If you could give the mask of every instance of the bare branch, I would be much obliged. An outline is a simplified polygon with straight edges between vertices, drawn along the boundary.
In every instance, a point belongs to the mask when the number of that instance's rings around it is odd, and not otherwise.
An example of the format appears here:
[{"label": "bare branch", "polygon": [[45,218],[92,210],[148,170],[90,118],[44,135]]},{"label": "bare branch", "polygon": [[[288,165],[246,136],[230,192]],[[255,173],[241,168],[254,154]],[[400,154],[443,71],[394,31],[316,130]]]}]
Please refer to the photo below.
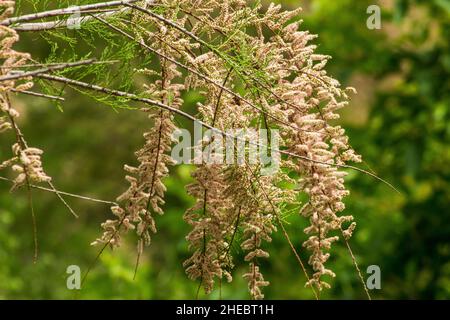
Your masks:
[{"label": "bare branch", "polygon": [[[140,0],[131,0],[127,1],[116,1],[80,6],[76,6],[63,9],[60,9],[12,18],[0,22],[0,25],[11,25],[11,24],[23,21],[30,21],[46,17],[74,14],[87,14],[95,12],[102,12],[95,15],[100,17],[107,18],[128,12],[132,9],[127,7],[128,8],[105,10],[99,10],[98,8],[121,6],[139,1]],[[69,28],[77,25],[81,25],[94,19],[90,14],[82,17],[73,17],[66,19],[52,21],[31,23],[21,23],[11,26],[12,29],[23,32],[32,31],[42,31],[60,28]],[[150,2],[153,0],[147,0],[146,5],[147,6],[155,5]]]},{"label": "bare branch", "polygon": [[50,66],[45,68],[40,69],[26,72],[20,71],[14,71],[13,70],[14,74],[7,75],[3,77],[0,77],[0,81],[8,81],[10,80],[23,78],[30,77],[37,75],[41,73],[46,73],[50,71],[54,71],[78,66],[85,65],[93,64],[95,61],[95,59],[87,59],[89,60],[78,61],[76,62],[66,63],[54,66]]},{"label": "bare branch", "polygon": [[[89,201],[107,204],[113,205],[117,205],[117,203],[110,201],[103,200],[89,197],[71,193],[66,192],[58,190],[47,188],[32,184],[30,184],[30,187],[41,190],[53,193],[59,193],[59,194],[71,197]],[[13,183],[15,181],[4,177],[0,176],[0,180],[11,182]]]},{"label": "bare branch", "polygon": [[9,26],[15,23],[31,21],[44,18],[65,15],[70,15],[74,14],[79,13],[86,10],[94,10],[109,7],[121,6],[132,3],[135,3],[141,0],[123,0],[121,1],[111,1],[98,3],[79,6],[74,6],[66,8],[47,11],[42,12],[33,14],[22,15],[22,16],[6,19],[0,22],[0,25]]},{"label": "bare branch", "polygon": [[[81,17],[61,20],[45,22],[33,23],[25,23],[17,25],[12,27],[12,29],[23,32],[30,31],[42,31],[54,29],[59,28],[65,28],[72,27],[76,25],[80,25],[88,22],[93,20],[93,16],[85,16]],[[129,11],[129,8],[123,8],[123,9],[111,11],[102,13],[96,15],[106,18],[120,14]]]}]

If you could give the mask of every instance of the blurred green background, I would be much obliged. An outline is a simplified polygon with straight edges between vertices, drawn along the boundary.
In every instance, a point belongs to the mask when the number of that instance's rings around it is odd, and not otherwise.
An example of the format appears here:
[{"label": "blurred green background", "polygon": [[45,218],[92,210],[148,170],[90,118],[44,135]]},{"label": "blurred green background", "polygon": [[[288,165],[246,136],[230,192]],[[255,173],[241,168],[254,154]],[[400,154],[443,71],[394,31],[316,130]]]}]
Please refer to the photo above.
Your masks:
[{"label": "blurred green background", "polygon": [[[319,35],[318,52],[333,56],[328,71],[344,85],[354,86],[359,93],[342,113],[341,123],[347,130],[352,145],[363,156],[365,168],[369,167],[401,190],[401,196],[370,177],[351,171],[347,180],[351,195],[346,199],[347,213],[354,215],[358,225],[351,244],[364,275],[368,265],[380,265],[383,288],[370,292],[376,299],[450,299],[450,109],[450,1],[446,0],[357,0],[279,1],[287,8],[303,6],[303,28]],[[125,187],[123,163],[134,163],[133,153],[143,143],[142,134],[151,125],[140,112],[116,111],[68,89],[61,113],[55,104],[43,99],[17,96],[13,102],[21,113],[20,126],[31,145],[44,149],[44,167],[59,189],[112,201]],[[33,265],[33,244],[31,220],[25,189],[9,194],[10,184],[0,180],[0,299],[73,299],[75,294],[66,288],[66,266],[79,265],[84,273],[100,249],[89,245],[101,232],[100,223],[111,216],[107,205],[66,198],[81,217],[75,220],[52,194],[37,190],[33,191],[38,224],[39,261]],[[184,237],[189,229],[181,215],[194,201],[186,195],[184,187],[190,180],[190,166],[179,166],[171,168],[164,216],[157,218],[158,232],[142,258],[137,278],[133,280],[136,251],[133,235],[118,251],[106,250],[91,272],[78,298],[93,299],[194,299],[198,284],[187,279],[181,264],[189,255]],[[267,299],[312,299],[311,291],[304,288],[305,279],[282,236],[278,233],[268,248],[271,256],[260,268],[271,285],[264,290]],[[345,245],[341,242],[334,246],[329,264],[338,276],[332,281],[332,289],[323,292],[321,297],[333,299],[364,299],[365,295]],[[229,299],[245,299],[249,297],[242,275],[247,267],[242,261],[242,252],[234,248],[236,266],[233,283],[222,285],[222,297]],[[52,49],[36,34],[23,35],[19,48],[39,58],[57,50]],[[369,30],[366,26],[367,6],[378,3],[382,10],[382,30]],[[303,219],[292,214],[287,228],[298,248],[305,239]],[[10,156],[11,135],[1,134],[0,159]],[[216,289],[213,294],[203,298],[217,299],[219,295]],[[187,107],[193,109],[189,104],[194,98],[186,95]],[[22,7],[20,12],[31,12],[30,8]],[[303,251],[302,257],[306,262],[307,256]]]}]

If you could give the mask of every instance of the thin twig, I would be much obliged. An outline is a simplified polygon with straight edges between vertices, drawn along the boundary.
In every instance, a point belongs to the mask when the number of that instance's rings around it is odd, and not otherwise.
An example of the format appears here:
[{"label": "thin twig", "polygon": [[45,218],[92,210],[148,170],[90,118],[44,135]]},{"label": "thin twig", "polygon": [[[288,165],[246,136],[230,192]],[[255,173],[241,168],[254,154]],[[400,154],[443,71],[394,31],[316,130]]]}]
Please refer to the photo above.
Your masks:
[{"label": "thin twig", "polygon": [[133,277],[133,280],[135,280],[137,275],[138,270],[140,263],[140,259],[143,252],[143,248],[144,244],[142,239],[139,239],[138,242],[137,248],[138,252],[137,255],[136,260]]},{"label": "thin twig", "polygon": [[[27,192],[28,198],[31,214],[32,222],[33,236],[34,250],[33,263],[37,263],[38,255],[38,246],[37,227],[36,216],[34,210],[33,200],[31,191],[30,184],[29,174],[26,166],[21,162],[21,166],[25,174],[25,180],[27,187]],[[27,148],[27,145],[20,130],[15,121],[13,116],[8,113],[9,120],[14,130],[17,142],[22,150]],[[4,96],[6,97],[6,101],[8,109],[11,109],[11,104],[10,99],[8,93]]]},{"label": "thin twig", "polygon": [[365,292],[369,300],[372,300],[371,296],[369,292],[363,277],[358,264],[351,248],[349,242],[344,235],[344,232],[341,226],[340,228],[341,232],[343,236],[344,240],[350,255],[353,263],[358,274],[360,280],[363,286]]},{"label": "thin twig", "polygon": [[[30,184],[30,187],[36,189],[53,193],[59,193],[59,194],[71,197],[89,201],[106,204],[113,205],[117,205],[117,203],[109,201],[103,200],[98,199],[80,195],[52,189],[32,184]],[[0,180],[7,181],[12,183],[15,181],[14,180],[6,178],[7,177],[0,176]]]},{"label": "thin twig", "polygon": [[25,94],[38,97],[51,99],[54,100],[64,101],[66,100],[62,97],[54,96],[41,93],[40,93],[29,91],[24,90],[24,91],[17,90],[13,88],[10,89],[12,92]]},{"label": "thin twig", "polygon": [[[28,199],[31,212],[33,235],[34,250],[33,263],[35,264],[37,263],[38,255],[39,247],[38,249],[37,222],[36,217],[34,209],[33,199],[32,195],[31,186],[29,180],[27,172],[26,174],[26,180]],[[27,168],[23,167],[25,172],[26,172],[26,169]]]},{"label": "thin twig", "polygon": [[66,207],[71,213],[75,218],[79,218],[79,217],[75,212],[65,200],[61,195],[59,191],[57,191],[57,190],[51,181],[50,181],[46,183],[54,190],[56,195],[60,200]]}]

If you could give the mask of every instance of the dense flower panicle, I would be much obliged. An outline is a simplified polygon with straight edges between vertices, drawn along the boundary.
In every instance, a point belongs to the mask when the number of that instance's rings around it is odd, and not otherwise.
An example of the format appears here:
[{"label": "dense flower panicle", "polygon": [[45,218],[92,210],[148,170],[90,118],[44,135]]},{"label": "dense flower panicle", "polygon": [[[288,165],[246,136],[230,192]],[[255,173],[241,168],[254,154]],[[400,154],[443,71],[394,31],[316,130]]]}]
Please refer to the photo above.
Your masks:
[{"label": "dense flower panicle", "polygon": [[19,143],[13,144],[13,153],[19,161],[20,165],[13,165],[11,169],[19,174],[14,181],[13,190],[25,184],[27,177],[32,182],[40,183],[41,182],[50,182],[51,178],[47,176],[42,167],[41,156],[44,152],[42,150],[35,148],[29,148],[22,149]]},{"label": "dense flower panicle", "polygon": [[[95,244],[108,244],[113,248],[120,245],[121,235],[131,229],[135,231],[139,238],[138,251],[142,251],[143,245],[150,245],[151,239],[151,233],[156,233],[157,231],[153,213],[163,215],[164,194],[166,190],[163,179],[168,176],[169,171],[168,166],[174,163],[169,153],[173,142],[173,134],[176,129],[173,120],[173,116],[170,112],[163,110],[155,112],[148,109],[150,119],[155,120],[152,129],[144,134],[145,143],[143,147],[134,154],[139,162],[137,167],[125,165],[124,170],[130,174],[125,177],[130,184],[129,188],[121,195],[117,199],[120,205],[112,207],[112,212],[117,218],[113,220],[108,220],[101,225],[104,230],[103,236],[92,243]],[[143,85],[145,89],[145,95],[152,99],[179,109],[183,103],[181,92],[186,87],[182,84],[174,83],[173,80],[182,76],[175,63],[160,58],[161,71],[142,69],[137,71],[145,75],[151,76],[159,74],[160,78],[155,82]],[[137,14],[132,19],[135,26],[153,24],[157,31],[150,31],[144,28],[135,28],[136,38],[142,43],[146,43],[150,38],[149,45],[166,56],[172,56],[178,60],[181,46],[176,39],[178,35],[157,20],[150,17]]]},{"label": "dense flower panicle", "polygon": [[[292,70],[296,76],[293,81],[280,79],[281,84],[277,92],[289,103],[287,110],[290,119],[298,129],[285,131],[286,145],[290,151],[318,162],[291,159],[294,170],[298,172],[302,178],[300,183],[301,189],[309,195],[309,201],[301,210],[302,215],[309,218],[311,224],[304,232],[311,236],[303,245],[312,252],[309,262],[315,272],[308,285],[316,285],[319,289],[330,286],[320,278],[325,274],[334,277],[334,273],[323,266],[330,256],[325,251],[330,249],[332,242],[339,240],[337,236],[329,236],[330,231],[341,230],[343,223],[352,221],[353,216],[338,216],[338,213],[344,210],[345,206],[342,200],[349,193],[344,186],[344,178],[346,173],[337,169],[333,164],[344,164],[348,161],[361,162],[360,157],[355,154],[348,144],[348,138],[341,127],[329,125],[329,121],[340,118],[336,111],[345,106],[348,98],[346,91],[352,91],[351,87],[345,90],[340,89],[337,81],[327,76],[324,66],[330,57],[314,54],[315,46],[306,45],[314,37],[307,33],[298,31],[298,22],[285,27],[283,35],[278,38],[279,45],[287,48],[287,58],[282,64],[287,70]],[[352,223],[348,229],[343,231],[344,237],[348,240],[356,224]]]},{"label": "dense flower panicle", "polygon": [[[186,238],[189,243],[189,247],[193,252],[192,256],[183,263],[188,277],[194,280],[199,278],[206,294],[214,289],[215,278],[221,279],[225,277],[228,282],[232,280],[230,270],[233,266],[232,261],[228,256],[229,248],[229,241],[232,231],[232,222],[229,209],[233,207],[233,203],[226,195],[226,185],[223,162],[223,144],[217,144],[222,137],[213,134],[212,136],[205,136],[194,149],[194,162],[198,163],[197,168],[192,174],[195,182],[187,186],[187,193],[196,199],[195,205],[186,211],[183,218],[192,228]],[[207,101],[198,105],[198,110],[203,121],[223,130],[233,127],[239,119],[237,108],[230,112],[233,102],[229,95],[214,86],[207,84],[210,94],[206,95]],[[192,64],[198,68],[205,71],[211,68],[210,77],[226,78],[226,70],[217,61],[208,56],[200,57]],[[202,79],[190,78],[190,87],[200,88],[206,84]]]},{"label": "dense flower panicle", "polygon": [[243,229],[243,233],[241,237],[241,249],[246,253],[244,260],[249,262],[250,272],[243,276],[248,282],[249,290],[253,299],[263,299],[262,287],[266,286],[270,283],[264,280],[258,266],[258,260],[262,258],[269,258],[269,254],[266,250],[262,249],[264,242],[269,243],[272,241],[271,234],[277,230],[275,224],[275,215],[278,214],[278,208],[274,207],[281,201],[294,201],[292,192],[277,187],[277,182],[290,180],[280,172],[274,175],[268,176],[260,176],[259,165],[245,165],[241,166],[233,166],[226,169],[226,176],[227,188],[225,193],[231,200],[234,206],[229,209],[230,213],[233,217],[233,224],[235,229],[239,224]]},{"label": "dense flower panicle", "polygon": [[[317,46],[310,43],[318,36],[299,30],[300,22],[286,24],[302,10],[283,11],[279,5],[270,4],[264,12],[262,5],[248,6],[245,1],[233,0],[218,1],[210,0],[198,0],[194,3],[184,0],[161,0],[155,2],[164,9],[159,12],[163,19],[140,12],[133,17],[135,23],[144,22],[153,28],[135,28],[140,41],[150,38],[147,44],[191,69],[184,77],[184,90],[198,90],[205,99],[197,105],[199,118],[204,122],[221,130],[247,128],[275,128],[280,131],[281,147],[304,158],[291,157],[280,162],[284,170],[271,176],[259,176],[260,166],[241,162],[233,165],[222,163],[219,155],[195,151],[197,168],[193,174],[194,182],[188,186],[188,193],[196,199],[196,204],[185,213],[184,218],[192,227],[187,239],[194,254],[184,263],[188,277],[199,280],[207,293],[213,291],[214,279],[224,277],[231,278],[230,271],[233,267],[231,247],[238,229],[242,231],[241,249],[246,251],[245,259],[250,265],[250,271],[243,276],[249,281],[249,289],[253,298],[258,299],[264,296],[261,289],[269,283],[264,280],[258,265],[258,259],[267,258],[270,254],[262,248],[264,242],[270,242],[272,232],[276,230],[275,216],[281,213],[280,206],[296,203],[294,191],[278,187],[284,183],[295,183],[288,173],[299,176],[298,187],[310,197],[300,213],[309,219],[311,225],[304,230],[309,237],[303,244],[311,253],[309,263],[315,272],[308,284],[321,288],[329,286],[321,276],[334,276],[333,272],[325,267],[331,245],[339,239],[334,233],[341,230],[345,240],[350,237],[355,227],[351,216],[340,216],[345,207],[342,199],[349,194],[344,185],[345,172],[335,168],[350,161],[359,162],[360,158],[349,145],[344,129],[329,122],[339,118],[338,110],[346,105],[351,88],[341,90],[339,82],[326,74],[325,67],[331,57],[315,53]],[[126,194],[145,198],[138,180],[131,180],[133,186]],[[216,136],[204,138],[198,147],[209,149],[217,140]],[[248,27],[256,30],[256,36],[247,32]],[[204,42],[214,40],[214,46]],[[154,229],[154,220],[148,223]],[[217,46],[217,39],[223,39]],[[233,95],[230,91],[242,93]],[[253,152],[248,148],[246,154]]]},{"label": "dense flower panicle", "polygon": [[[129,188],[116,199],[121,206],[114,206],[110,209],[117,219],[107,221],[101,225],[105,231],[101,238],[97,239],[93,244],[103,243],[115,247],[120,245],[121,234],[134,229],[144,245],[149,245],[151,241],[151,234],[157,231],[153,213],[163,215],[164,194],[166,190],[163,180],[169,173],[168,165],[174,164],[169,152],[173,141],[173,133],[176,128],[173,122],[173,116],[170,112],[162,110],[148,116],[154,121],[154,125],[150,131],[144,133],[145,145],[135,153],[137,159],[139,163],[137,167],[125,165],[124,169],[128,174],[125,178],[130,184]],[[146,94],[172,107],[179,108],[183,102],[180,96],[180,92],[183,88],[181,84],[172,83],[173,79],[180,75],[173,64],[164,63],[164,77],[153,84],[146,86]]]},{"label": "dense flower panicle", "polygon": [[194,279],[200,278],[206,293],[212,292],[214,284],[214,277],[221,278],[225,276],[230,279],[228,272],[223,268],[224,258],[222,255],[227,249],[227,235],[230,230],[229,220],[227,216],[227,208],[232,205],[224,194],[225,188],[224,178],[222,168],[218,165],[209,165],[205,164],[198,168],[192,175],[196,181],[187,187],[188,194],[196,199],[196,204],[185,212],[184,216],[184,220],[193,227],[186,237],[189,243],[190,249],[194,250],[192,256],[183,263],[189,278]]}]

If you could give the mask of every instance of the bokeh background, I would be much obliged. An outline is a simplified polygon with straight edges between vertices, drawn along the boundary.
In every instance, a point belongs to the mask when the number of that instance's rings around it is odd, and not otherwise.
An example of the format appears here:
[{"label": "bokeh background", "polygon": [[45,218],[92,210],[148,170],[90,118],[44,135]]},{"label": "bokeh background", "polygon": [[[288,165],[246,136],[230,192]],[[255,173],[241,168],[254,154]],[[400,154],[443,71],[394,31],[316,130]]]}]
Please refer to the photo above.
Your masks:
[{"label": "bokeh background", "polygon": [[[450,299],[450,109],[450,0],[333,0],[278,1],[287,8],[303,6],[303,28],[318,35],[318,52],[334,56],[329,65],[329,72],[343,84],[355,87],[359,93],[342,113],[341,124],[346,128],[353,146],[363,157],[365,166],[395,185],[402,193],[397,194],[376,180],[352,171],[347,179],[351,194],[346,200],[347,212],[355,216],[358,226],[350,242],[364,275],[368,265],[380,265],[382,277],[382,289],[370,292],[376,299]],[[67,265],[79,265],[84,273],[100,249],[89,245],[101,232],[99,224],[111,215],[108,206],[74,199],[67,199],[81,217],[75,220],[54,195],[38,190],[33,191],[38,224],[39,261],[33,265],[33,243],[31,219],[25,189],[9,194],[10,184],[0,180],[0,299],[7,299],[186,299],[194,298],[198,284],[186,278],[182,264],[189,254],[184,237],[190,229],[182,219],[183,212],[194,202],[183,189],[190,181],[190,166],[178,166],[171,169],[171,177],[166,180],[168,188],[165,215],[157,218],[158,230],[151,246],[145,250],[137,277],[132,280],[136,255],[135,240],[131,235],[119,251],[106,250],[92,270],[82,290],[77,296],[66,288]],[[30,144],[45,150],[44,167],[59,189],[112,201],[126,186],[121,165],[134,162],[133,152],[143,143],[142,134],[150,125],[142,114],[131,111],[116,111],[69,89],[65,96],[67,101],[61,106],[40,98],[14,97],[14,104],[21,113],[20,125]],[[267,299],[312,299],[311,291],[304,288],[305,279],[282,236],[277,234],[269,248],[271,258],[262,263],[262,271],[271,285],[264,290]],[[329,265],[337,274],[331,289],[323,292],[321,297],[332,299],[364,299],[365,295],[345,245],[339,242],[333,249]],[[242,276],[246,268],[240,248],[234,248],[236,266],[233,283],[222,285],[222,297],[229,299],[248,299],[247,288]],[[38,34],[25,34],[18,48],[43,58],[62,49],[51,47]],[[287,228],[296,246],[300,247],[305,237],[302,231],[306,221],[296,215],[290,215]],[[366,26],[367,6],[378,3],[382,10],[382,30],[369,30]],[[12,137],[3,134],[0,139],[0,159],[9,156]],[[194,97],[186,95],[186,108],[193,110]],[[199,298],[218,299],[218,289],[211,296]],[[32,8],[21,6],[21,12],[32,12]],[[70,45],[81,47],[82,41]]]}]

